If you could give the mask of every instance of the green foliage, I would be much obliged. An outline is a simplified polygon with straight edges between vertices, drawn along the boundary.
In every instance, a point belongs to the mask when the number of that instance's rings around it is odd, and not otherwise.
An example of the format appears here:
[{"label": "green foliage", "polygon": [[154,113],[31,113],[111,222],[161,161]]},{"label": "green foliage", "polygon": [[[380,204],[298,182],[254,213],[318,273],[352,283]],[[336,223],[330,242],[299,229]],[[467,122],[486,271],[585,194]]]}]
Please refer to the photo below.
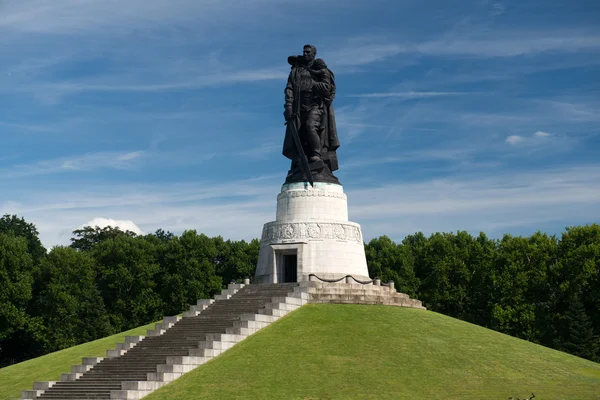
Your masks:
[{"label": "green foliage", "polygon": [[253,277],[258,260],[258,254],[260,246],[260,241],[255,239],[248,243],[242,240],[238,242],[229,240],[225,241],[220,237],[214,238],[218,253],[215,263],[217,267],[217,273],[224,278],[222,282],[224,286],[233,280],[237,281],[247,277]]},{"label": "green foliage", "polygon": [[390,239],[386,236],[371,240],[365,247],[365,253],[370,275],[374,277],[379,277],[383,282],[394,281],[398,291],[414,296],[416,295],[419,285],[419,281],[415,274],[414,267],[414,257],[407,246],[401,244],[397,245]]},{"label": "green foliage", "polygon": [[260,242],[224,241],[221,237],[211,238],[193,231],[185,231],[180,237],[159,229],[155,234],[139,236],[132,232],[124,232],[116,227],[86,227],[74,231],[70,247],[56,247],[47,254],[40,242],[34,225],[16,217],[6,215],[0,221],[0,365],[6,365],[82,343],[159,319],[164,315],[178,314],[200,298],[211,298],[232,280],[254,275]]},{"label": "green foliage", "polygon": [[97,275],[96,282],[109,316],[111,325],[115,331],[123,331],[160,318],[163,313],[163,302],[156,290],[157,284],[157,278],[160,268],[155,256],[155,244],[142,237],[137,237],[126,235],[115,235],[95,244],[90,251],[93,258],[97,264]]},{"label": "green foliage", "polygon": [[399,289],[422,300],[429,309],[537,343],[571,352],[591,360],[600,360],[599,341],[600,329],[600,225],[595,224],[587,226],[568,228],[561,239],[538,232],[527,238],[505,235],[501,240],[490,240],[482,233],[475,238],[465,232],[432,234],[428,239],[421,233],[407,236],[399,246],[385,236],[372,240],[364,247],[371,275],[394,280]]},{"label": "green foliage", "polygon": [[[600,350],[598,350],[593,338],[600,336],[600,224],[567,228],[558,245],[558,261],[553,270],[553,285],[556,289],[554,297],[555,303],[555,308],[552,316],[554,321],[552,335],[553,344],[558,348],[588,355],[594,348],[596,356],[593,360],[600,361]],[[592,342],[585,350],[577,343],[576,335],[587,338]],[[576,334],[570,326],[575,324],[583,330],[580,334]],[[591,336],[585,332],[590,324],[592,329]]]},{"label": "green foliage", "polygon": [[221,277],[216,274],[216,262],[218,251],[215,242],[218,238],[213,240],[204,235],[199,235],[194,231],[185,231],[180,237],[169,240],[164,251],[164,257],[162,266],[161,287],[162,295],[166,308],[166,314],[176,314],[200,298],[209,298],[222,288]]},{"label": "green foliage", "polygon": [[118,236],[125,236],[134,237],[137,235],[130,231],[122,231],[117,227],[108,226],[103,228],[97,226],[93,228],[87,225],[86,227],[72,231],[74,236],[71,240],[71,247],[80,250],[90,250],[97,244],[110,239],[113,239]]},{"label": "green foliage", "polygon": [[89,254],[77,251],[68,247],[55,247],[42,261],[38,279],[40,283],[38,287],[39,293],[33,301],[31,314],[41,318],[47,331],[46,339],[48,343],[44,350],[54,351],[109,335],[112,331],[102,297],[96,285],[96,265],[94,259]]},{"label": "green foliage", "polygon": [[[220,237],[211,238],[190,229],[179,236],[162,230],[146,235],[124,232],[115,227],[86,227],[74,231],[70,247],[56,247],[47,254],[40,242],[35,226],[16,216],[6,215],[0,219],[0,365],[6,365],[147,323],[168,315],[178,314],[199,298],[211,297],[229,282],[254,275],[260,243],[257,239],[250,242],[225,240]],[[570,352],[592,360],[600,359],[600,224],[568,228],[560,239],[538,232],[527,238],[506,235],[499,240],[491,240],[482,233],[475,237],[465,232],[432,234],[428,239],[421,233],[407,236],[399,245],[384,235],[364,245],[370,275],[385,281],[394,280],[397,290],[422,300],[429,309],[537,343]]]},{"label": "green foliage", "polygon": [[28,251],[28,241],[23,237],[16,237],[12,234],[0,233],[0,365],[5,365],[15,361],[19,355],[15,353],[14,339],[19,337],[28,338],[36,332],[37,321],[31,319],[26,310],[28,302],[31,301],[34,269],[32,258]]},{"label": "green foliage", "polygon": [[23,218],[19,218],[15,215],[11,215],[5,214],[0,220],[0,233],[11,234],[16,237],[22,237],[26,239],[27,243],[28,252],[32,258],[35,266],[46,253],[46,251],[38,237],[38,231],[34,224],[26,222]]},{"label": "green foliage", "polygon": [[581,301],[577,298],[572,300],[565,318],[564,319],[566,330],[564,335],[564,339],[560,344],[560,348],[568,353],[592,360],[597,359],[598,351],[600,347],[600,341],[598,336],[594,334],[592,323],[585,310]]},{"label": "green foliage", "polygon": [[2,233],[0,233],[0,339],[4,339],[10,335],[16,329],[23,326],[27,318],[25,311],[26,306],[31,297],[31,288],[33,281],[33,263],[31,257],[27,251],[27,241],[23,238],[16,237]]}]

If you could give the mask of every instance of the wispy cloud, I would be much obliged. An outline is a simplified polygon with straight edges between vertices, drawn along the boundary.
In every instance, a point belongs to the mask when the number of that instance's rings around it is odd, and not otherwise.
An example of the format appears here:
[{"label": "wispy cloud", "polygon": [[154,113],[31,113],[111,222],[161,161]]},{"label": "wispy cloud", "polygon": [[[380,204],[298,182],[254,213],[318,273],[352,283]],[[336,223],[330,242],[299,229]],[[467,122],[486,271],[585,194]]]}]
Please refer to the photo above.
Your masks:
[{"label": "wispy cloud", "polygon": [[363,157],[351,159],[344,163],[344,169],[362,168],[367,166],[387,164],[407,164],[426,161],[450,161],[463,162],[472,157],[477,151],[472,148],[441,148],[439,149],[431,148],[429,149],[404,152],[393,156],[373,157]]},{"label": "wispy cloud", "polygon": [[552,52],[574,53],[580,51],[600,49],[600,35],[581,35],[566,33],[559,35],[555,32],[524,32],[520,34],[513,32],[507,34],[497,34],[496,36],[480,39],[437,40],[418,44],[413,48],[417,53],[436,56],[463,56],[486,57],[511,57]]},{"label": "wispy cloud", "polygon": [[16,123],[6,122],[0,121],[0,126],[11,128],[15,128],[21,130],[39,132],[56,132],[59,128],[55,126],[44,124],[38,124]]},{"label": "wispy cloud", "polygon": [[597,99],[588,102],[576,101],[569,101],[547,100],[539,101],[539,104],[546,109],[550,109],[552,113],[559,113],[562,118],[567,118],[571,121],[580,122],[600,122],[600,104],[598,104]]},{"label": "wispy cloud", "polygon": [[54,159],[37,161],[30,164],[19,164],[6,168],[0,169],[0,178],[9,179],[19,178],[38,175],[44,175],[63,172],[90,171],[106,168],[115,169],[126,169],[134,167],[137,160],[141,159],[145,153],[141,151],[123,152],[106,152],[88,153],[83,155],[64,157]]},{"label": "wispy cloud", "polygon": [[[516,32],[512,31],[487,33],[483,32],[476,38],[471,38],[477,31],[461,34],[444,35],[439,39],[422,42],[406,42],[399,39],[387,38],[383,39],[369,36],[365,37],[356,37],[351,40],[349,45],[326,54],[333,64],[340,66],[358,66],[370,64],[400,55],[415,55],[445,57],[451,57],[504,58],[547,53],[572,53],[584,51],[597,51],[600,47],[600,34],[581,34],[569,32],[543,31],[539,32],[533,31]],[[411,64],[405,58],[402,62]]]},{"label": "wispy cloud", "polygon": [[510,135],[506,138],[505,142],[511,145],[516,146],[533,146],[540,145],[546,143],[552,135],[549,133],[541,131],[538,131],[530,136],[514,135]]},{"label": "wispy cloud", "polygon": [[356,37],[349,40],[348,44],[335,50],[325,52],[327,62],[334,66],[344,67],[361,66],[384,60],[394,56],[408,51],[410,49],[399,43],[389,42],[374,43],[370,37]]},{"label": "wispy cloud", "polygon": [[373,112],[373,105],[360,104],[357,106],[345,106],[341,107],[336,110],[336,122],[339,134],[342,136],[340,140],[351,142],[365,132],[371,129],[381,130],[381,128],[388,128],[388,126],[372,122],[377,120]]},{"label": "wispy cloud", "polygon": [[[521,230],[533,223],[537,225],[554,221],[569,221],[565,224],[591,223],[599,219],[597,200],[600,196],[600,167],[593,165],[575,167],[568,170],[541,170],[524,173],[498,173],[472,174],[442,179],[434,179],[416,183],[394,183],[364,187],[352,186],[346,189],[349,199],[351,220],[358,222],[362,225],[367,240],[385,234],[397,240],[408,234],[420,231],[426,232],[466,230],[473,232],[485,231],[492,236]],[[144,231],[151,232],[159,228],[179,233],[186,229],[195,229],[210,235],[219,235],[234,239],[251,239],[259,236],[263,224],[274,219],[275,195],[279,191],[280,177],[262,177],[254,180],[233,181],[225,184],[210,184],[199,182],[183,184],[123,185],[93,186],[37,192],[37,196],[27,196],[22,199],[9,199],[0,204],[0,213],[17,213],[38,226],[44,245],[67,244],[72,230],[101,215],[108,219],[132,221]]]},{"label": "wispy cloud", "polygon": [[349,191],[351,218],[361,223],[368,238],[384,234],[399,239],[404,235],[420,231],[427,232],[466,230],[475,233],[483,231],[494,236],[510,232],[518,232],[533,225],[533,229],[530,233],[549,223],[572,225],[599,221],[600,213],[597,206],[600,195],[600,167],[594,165],[574,167],[568,171],[558,170],[545,170],[522,173],[502,173],[493,175],[439,179],[411,184],[394,184]]},{"label": "wispy cloud", "polygon": [[521,143],[526,139],[522,136],[518,135],[511,135],[506,138],[506,143],[513,145],[515,145],[519,143]]},{"label": "wispy cloud", "polygon": [[136,83],[130,83],[140,80],[129,75],[123,76],[115,75],[99,81],[90,80],[76,81],[69,81],[53,83],[33,84],[19,88],[18,90],[30,91],[46,97],[50,96],[57,97],[80,92],[154,92],[177,91],[203,88],[230,84],[256,82],[275,80],[281,81],[287,79],[287,72],[284,68],[278,69],[269,68],[250,71],[229,71],[197,76],[184,80],[172,81],[170,76],[156,76],[151,81]]},{"label": "wispy cloud", "polygon": [[[160,227],[175,231],[191,228],[232,238],[256,238],[264,222],[274,218],[274,200],[290,162],[280,155],[284,129],[281,112],[282,91],[289,69],[284,59],[310,41],[336,73],[339,90],[335,108],[341,144],[339,176],[349,194],[351,216],[363,224],[367,238],[385,233],[396,238],[418,230],[482,229],[491,232],[522,226],[537,227],[549,220],[572,221],[599,218],[591,198],[597,195],[598,166],[579,167],[574,163],[595,162],[600,111],[594,77],[600,64],[600,30],[581,19],[581,7],[566,2],[529,19],[530,11],[544,6],[542,0],[527,3],[483,1],[455,3],[437,1],[433,18],[431,3],[358,0],[350,5],[340,0],[259,0],[0,0],[0,95],[10,101],[0,102],[0,212],[16,212],[40,227],[45,243],[67,243],[71,230],[96,218],[135,222],[145,233]],[[301,29],[289,29],[290,21],[301,21]],[[244,178],[273,173],[262,181]],[[559,169],[521,173],[546,166]],[[565,176],[572,168],[581,175]]]},{"label": "wispy cloud", "polygon": [[22,192],[23,198],[16,199],[11,196],[0,202],[0,214],[15,214],[23,216],[38,227],[44,245],[68,244],[73,229],[92,223],[100,214],[105,220],[124,221],[133,221],[142,231],[151,232],[159,228],[179,233],[187,229],[195,229],[210,235],[220,235],[233,239],[250,239],[260,235],[262,224],[274,218],[274,198],[280,186],[279,177],[263,176],[256,178],[218,184],[203,182],[164,184],[104,184],[86,185],[77,187],[63,184],[54,189],[36,190],[33,197],[29,191]]},{"label": "wispy cloud", "polygon": [[102,1],[88,0],[5,0],[2,5],[3,11],[0,15],[0,28],[24,32],[59,34],[68,34],[83,33],[102,29],[107,34],[130,32],[141,26],[158,25],[164,27],[167,22],[193,21],[201,25],[208,24],[212,26],[237,20],[252,14],[260,14],[266,5],[273,4],[271,0],[224,0],[220,1],[206,0],[197,1],[191,0],[173,0],[167,3],[155,0],[106,0]]},{"label": "wispy cloud", "polygon": [[270,155],[275,155],[282,150],[282,143],[267,142],[260,145],[256,147],[249,148],[235,153],[237,155],[254,158],[264,158]]},{"label": "wispy cloud", "polygon": [[416,99],[433,97],[450,96],[456,96],[471,95],[482,94],[479,92],[423,92],[409,91],[407,92],[381,92],[375,93],[353,94],[349,95],[349,97],[372,98],[391,98],[412,99]]}]

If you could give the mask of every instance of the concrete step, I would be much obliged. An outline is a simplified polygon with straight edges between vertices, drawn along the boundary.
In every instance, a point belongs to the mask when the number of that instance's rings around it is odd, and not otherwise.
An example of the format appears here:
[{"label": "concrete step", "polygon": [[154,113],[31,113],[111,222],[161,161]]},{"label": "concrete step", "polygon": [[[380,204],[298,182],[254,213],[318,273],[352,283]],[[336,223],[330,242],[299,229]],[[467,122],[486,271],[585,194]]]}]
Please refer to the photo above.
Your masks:
[{"label": "concrete step", "polygon": [[129,337],[115,349],[107,351],[107,357],[83,359],[83,366],[73,366],[73,372],[43,393],[44,398],[53,399],[134,399],[139,398],[201,365],[280,317],[306,303],[309,295],[294,290],[298,284],[264,285],[246,285],[232,285],[210,300],[201,299],[180,317],[167,317],[145,336]]}]

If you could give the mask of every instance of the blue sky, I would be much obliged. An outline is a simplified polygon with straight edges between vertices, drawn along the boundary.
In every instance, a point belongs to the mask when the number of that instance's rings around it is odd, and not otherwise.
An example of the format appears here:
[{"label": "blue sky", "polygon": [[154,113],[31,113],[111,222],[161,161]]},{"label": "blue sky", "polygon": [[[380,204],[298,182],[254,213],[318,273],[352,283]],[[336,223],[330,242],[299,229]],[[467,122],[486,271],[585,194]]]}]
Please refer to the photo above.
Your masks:
[{"label": "blue sky", "polygon": [[361,224],[366,240],[385,234],[398,241],[410,233],[465,230],[498,238],[503,234],[528,235],[538,230],[558,234],[568,226],[600,221],[600,3],[588,0],[540,1],[495,1],[305,0],[0,0],[0,214],[16,214],[37,225],[44,245],[68,244],[72,230],[86,224],[117,220],[124,227],[148,233],[160,228],[180,234],[185,228],[233,239],[258,238],[264,223],[274,219],[276,198],[290,163],[281,154],[283,135],[283,90],[289,70],[286,56],[300,53],[305,43],[312,43],[336,75],[338,90],[335,106],[340,140],[338,176],[348,194],[350,219]]}]

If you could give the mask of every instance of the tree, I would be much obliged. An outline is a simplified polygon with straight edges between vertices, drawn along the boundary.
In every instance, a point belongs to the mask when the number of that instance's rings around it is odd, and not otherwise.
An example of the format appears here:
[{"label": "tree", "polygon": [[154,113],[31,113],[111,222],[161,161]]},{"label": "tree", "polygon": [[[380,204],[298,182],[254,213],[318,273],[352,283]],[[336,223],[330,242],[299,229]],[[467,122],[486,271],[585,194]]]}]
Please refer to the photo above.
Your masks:
[{"label": "tree", "polygon": [[168,242],[164,255],[164,260],[161,266],[161,275],[159,281],[161,296],[166,307],[165,314],[177,314],[201,298],[210,298],[222,288],[222,277],[216,274],[216,261],[219,254],[214,239],[210,239],[205,234],[198,235],[195,230],[184,231],[181,236]]},{"label": "tree", "polygon": [[473,239],[467,232],[458,232],[457,236],[451,233],[436,233],[425,241],[422,236],[408,238],[404,243],[415,244],[415,260],[417,276],[421,282],[419,289],[419,296],[431,310],[437,311],[458,318],[464,318],[467,314],[468,303],[467,298],[471,275],[469,261],[469,249]]},{"label": "tree", "polygon": [[260,246],[260,241],[255,239],[249,243],[243,241],[233,241],[229,240],[225,241],[220,237],[213,238],[217,251],[217,255],[215,259],[216,274],[222,276],[222,284],[226,285],[233,280],[238,281],[246,277],[250,277],[254,275],[258,258],[258,253]]},{"label": "tree", "polygon": [[33,337],[40,338],[39,332],[41,328],[39,322],[29,318],[26,309],[32,295],[33,276],[34,268],[32,258],[28,251],[28,243],[25,237],[16,237],[12,234],[0,233],[0,365],[6,365],[20,360],[27,355],[26,351],[20,343],[25,343]]},{"label": "tree", "polygon": [[[588,310],[587,315],[592,327],[593,335],[597,337],[600,333],[600,277],[600,225],[593,224],[584,226],[570,227],[564,232],[558,245],[558,261],[552,272],[552,277],[555,296],[555,307],[550,317],[553,321],[552,327],[553,329],[547,340],[559,348],[567,348],[570,335],[569,326],[563,322],[569,319],[575,303],[580,303],[584,310]],[[596,350],[596,357],[600,357],[600,350]]]},{"label": "tree", "polygon": [[414,296],[417,292],[419,285],[419,281],[414,272],[414,258],[408,246],[402,245],[398,245],[385,235],[376,239],[372,239],[369,243],[365,245],[365,253],[370,276],[375,277],[379,277],[384,283],[393,280],[397,289],[401,292]]},{"label": "tree", "polygon": [[492,268],[496,254],[496,241],[489,239],[482,231],[476,239],[472,242],[469,257],[469,264],[471,273],[470,284],[468,288],[467,303],[465,316],[465,320],[483,326],[490,326],[490,321],[491,308],[489,296],[489,289],[488,285],[490,272]]},{"label": "tree", "polygon": [[538,262],[532,256],[537,251],[533,242],[527,238],[505,235],[499,243],[493,266],[489,276],[488,292],[492,309],[489,327],[507,334],[529,340],[535,341],[540,337],[535,324],[537,304],[538,299],[531,295],[531,291],[534,286],[543,285],[545,274],[546,266]]},{"label": "tree", "polygon": [[591,320],[590,320],[582,303],[577,297],[571,301],[564,321],[567,328],[565,337],[563,337],[561,341],[557,343],[559,348],[571,354],[594,361],[599,361],[600,357],[598,355],[600,347],[600,342],[599,337],[595,335]]},{"label": "tree", "polygon": [[158,319],[163,316],[163,304],[157,290],[157,279],[160,267],[156,255],[156,244],[142,236],[136,237],[132,235],[120,234],[113,237],[103,239],[92,246],[91,253],[97,264],[97,276],[96,281],[110,319],[111,326],[118,332],[145,324]]},{"label": "tree", "polygon": [[54,247],[42,262],[39,275],[39,293],[33,301],[32,314],[42,319],[47,330],[47,337],[46,352],[54,351],[103,337],[112,333],[108,316],[100,293],[95,284],[96,266],[92,257],[84,252],[79,252],[69,247]]},{"label": "tree", "polygon": [[136,233],[129,231],[123,231],[118,227],[109,226],[102,228],[98,226],[94,227],[86,226],[85,228],[79,229],[73,231],[74,238],[71,238],[71,247],[80,250],[90,250],[97,244],[109,239],[113,239],[118,236],[124,236],[135,237]]},{"label": "tree", "polygon": [[24,237],[27,242],[27,249],[32,258],[34,264],[35,266],[46,253],[46,251],[38,237],[39,233],[34,224],[26,222],[23,218],[19,218],[15,215],[11,215],[5,214],[0,220],[0,233],[11,234],[16,237]]}]

